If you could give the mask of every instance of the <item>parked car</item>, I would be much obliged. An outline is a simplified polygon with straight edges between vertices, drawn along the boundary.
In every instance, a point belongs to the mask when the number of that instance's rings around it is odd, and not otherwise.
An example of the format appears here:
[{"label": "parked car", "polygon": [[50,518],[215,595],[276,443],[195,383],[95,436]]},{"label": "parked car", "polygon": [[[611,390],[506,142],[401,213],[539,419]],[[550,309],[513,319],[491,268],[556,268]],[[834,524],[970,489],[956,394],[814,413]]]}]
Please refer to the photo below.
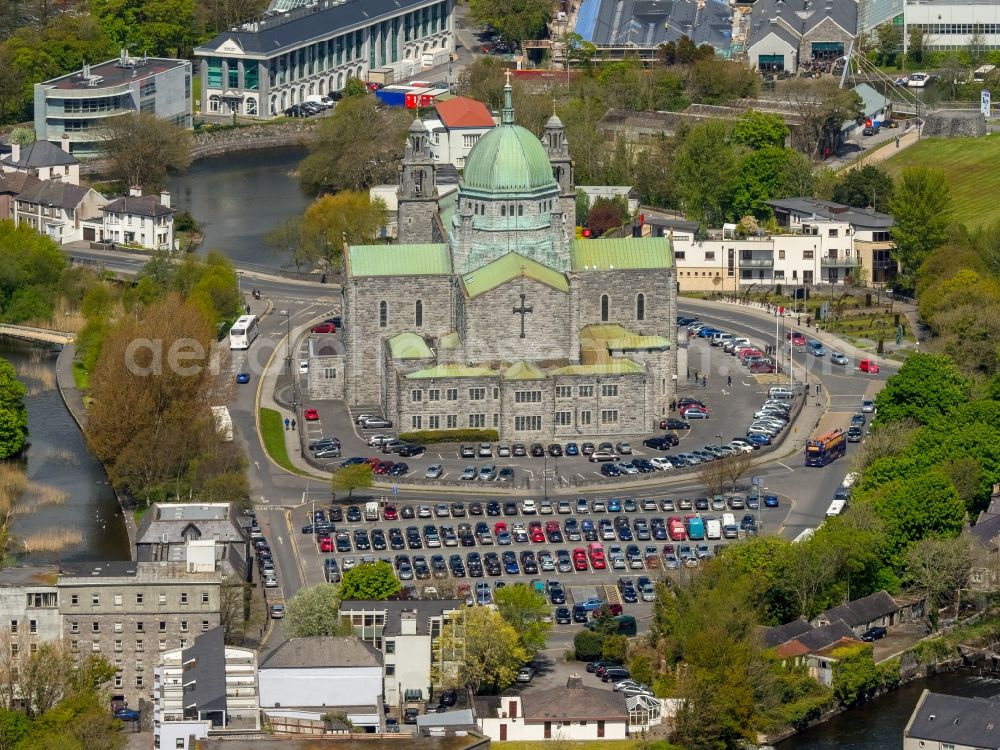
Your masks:
[{"label": "parked car", "polygon": [[874,626],[865,631],[861,636],[861,640],[868,642],[872,642],[884,638],[887,634],[887,628],[880,626]]}]

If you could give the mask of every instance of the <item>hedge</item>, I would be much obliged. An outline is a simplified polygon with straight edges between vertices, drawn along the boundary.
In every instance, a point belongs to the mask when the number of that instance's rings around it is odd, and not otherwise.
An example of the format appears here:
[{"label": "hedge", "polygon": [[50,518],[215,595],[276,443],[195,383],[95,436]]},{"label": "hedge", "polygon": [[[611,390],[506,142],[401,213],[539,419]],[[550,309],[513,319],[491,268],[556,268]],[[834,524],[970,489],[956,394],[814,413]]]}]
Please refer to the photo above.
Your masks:
[{"label": "hedge", "polygon": [[399,439],[405,442],[423,445],[439,443],[458,443],[495,442],[499,440],[498,430],[494,429],[458,429],[456,430],[424,430],[408,432],[399,434]]}]

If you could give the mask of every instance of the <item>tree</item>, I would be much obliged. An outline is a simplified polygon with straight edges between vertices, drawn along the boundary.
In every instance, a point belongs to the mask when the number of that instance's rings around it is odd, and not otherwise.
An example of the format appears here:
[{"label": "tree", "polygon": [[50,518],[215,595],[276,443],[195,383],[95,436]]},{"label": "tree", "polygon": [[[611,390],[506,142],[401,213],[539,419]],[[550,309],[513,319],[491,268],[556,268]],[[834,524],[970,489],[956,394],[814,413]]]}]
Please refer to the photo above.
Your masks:
[{"label": "tree", "polygon": [[783,583],[794,596],[798,606],[798,615],[810,619],[820,611],[818,604],[821,593],[836,577],[839,571],[840,560],[837,550],[818,544],[807,542],[791,545],[787,559]]},{"label": "tree", "polygon": [[915,542],[906,552],[906,567],[908,579],[915,589],[926,597],[926,607],[932,627],[935,631],[938,626],[938,609],[945,599],[945,595],[954,593],[957,599],[963,586],[967,585],[973,561],[972,547],[968,536],[961,536],[951,539],[925,538]]},{"label": "tree", "polygon": [[831,78],[816,79],[793,78],[779,83],[779,92],[790,103],[792,111],[803,121],[792,134],[793,146],[806,155],[824,155],[835,150],[839,133],[844,122],[857,119],[862,108],[860,97],[850,89],[840,89],[838,80]]},{"label": "tree", "polygon": [[807,159],[799,153],[783,147],[764,146],[745,155],[740,162],[732,184],[730,219],[751,215],[762,220],[772,217],[774,213],[766,201],[795,195],[812,194],[812,171]]},{"label": "tree", "polygon": [[717,460],[699,464],[695,472],[699,481],[710,495],[718,495],[722,493],[727,479],[726,472],[721,461]]},{"label": "tree", "polygon": [[878,212],[889,212],[894,190],[894,182],[891,176],[875,165],[866,165],[860,168],[851,169],[838,179],[832,194],[832,200],[857,208],[866,208],[871,206]]},{"label": "tree", "polygon": [[532,654],[544,649],[548,633],[552,630],[552,623],[544,621],[551,613],[546,598],[524,583],[498,589],[493,598],[501,615],[518,633],[520,642],[526,651]]},{"label": "tree", "polygon": [[907,419],[911,419],[920,424],[926,424],[967,401],[970,394],[970,384],[946,355],[915,353],[908,358],[896,375],[888,380],[885,387],[876,396],[876,425]]},{"label": "tree", "polygon": [[750,110],[737,117],[732,136],[733,141],[754,150],[768,147],[783,148],[790,133],[789,128],[778,115]]},{"label": "tree", "polygon": [[602,237],[609,230],[622,226],[625,220],[620,208],[613,200],[606,198],[596,198],[591,206],[586,221],[586,225],[591,231],[591,237],[596,238]]},{"label": "tree", "polygon": [[343,574],[340,592],[341,600],[373,600],[380,601],[388,599],[400,591],[401,583],[396,577],[392,567],[389,563],[380,561],[372,564],[361,565],[347,571]]},{"label": "tree", "polygon": [[482,689],[498,692],[504,690],[513,683],[521,666],[529,660],[530,655],[521,644],[517,630],[496,611],[487,607],[474,607],[464,609],[442,629],[438,647],[444,649],[443,661],[452,664],[457,682],[477,693]]},{"label": "tree", "polygon": [[140,53],[163,57],[179,57],[190,51],[197,41],[194,0],[91,0],[92,11],[97,18],[108,37],[123,47],[128,48],[135,54]]},{"label": "tree", "polygon": [[[688,73],[688,94],[693,102],[704,104],[724,104],[732,100],[752,97],[759,91],[760,77],[756,71],[741,63],[713,58],[699,58],[691,67]],[[678,58],[683,55],[679,47]],[[685,62],[679,58],[677,62]]]},{"label": "tree", "polygon": [[[47,320],[51,315],[56,290],[68,262],[57,244],[25,223],[16,227],[12,221],[0,221],[0,313],[4,322],[23,323],[33,317]],[[39,310],[39,300],[44,306]]]},{"label": "tree", "polygon": [[339,468],[332,473],[331,484],[333,493],[347,491],[349,499],[355,489],[363,489],[373,487],[372,467],[368,464],[354,464]]},{"label": "tree", "polygon": [[[384,107],[373,96],[353,96],[345,98],[339,103],[332,116],[324,119],[320,126],[318,136],[310,148],[310,154],[304,159],[299,168],[301,185],[310,193],[335,192],[342,190],[367,190],[371,185],[397,182],[397,167],[402,158],[408,128],[412,120],[409,112],[398,108]],[[376,132],[379,137],[370,137]]]},{"label": "tree", "polygon": [[0,358],[0,459],[7,459],[20,453],[24,449],[28,432],[28,421],[24,398],[27,388],[18,380],[13,366],[8,360]]},{"label": "tree", "polygon": [[552,10],[552,2],[548,0],[470,0],[470,14],[477,23],[494,28],[504,40],[519,46],[525,39],[538,39],[544,31]]},{"label": "tree", "polygon": [[908,44],[907,53],[910,59],[915,63],[919,64],[923,62],[925,42],[925,34],[918,24],[911,24],[908,28]]},{"label": "tree", "polygon": [[338,268],[342,249],[346,245],[370,244],[376,240],[379,229],[387,223],[387,210],[384,202],[377,198],[372,200],[367,192],[348,191],[320,197],[309,206],[302,221],[302,233],[305,247],[312,248],[314,255],[313,260],[322,259],[328,271]]},{"label": "tree", "polygon": [[719,226],[724,219],[728,210],[728,199],[737,164],[733,149],[728,144],[728,130],[725,124],[715,121],[709,121],[693,126],[677,150],[671,170],[677,193],[686,215],[711,226]]},{"label": "tree", "polygon": [[721,460],[711,462],[720,464],[726,481],[730,484],[732,492],[736,492],[738,484],[743,477],[752,467],[754,458],[752,454],[740,452],[723,458]]},{"label": "tree", "polygon": [[873,647],[870,643],[840,647],[833,651],[833,687],[836,698],[844,705],[854,705],[865,700],[879,688],[879,673],[873,660]]},{"label": "tree", "polygon": [[298,590],[287,603],[285,619],[285,631],[289,637],[303,637],[349,635],[352,633],[350,626],[343,623],[339,616],[340,597],[337,585],[322,583]]},{"label": "tree", "polygon": [[152,191],[159,190],[165,182],[167,174],[181,172],[191,163],[191,136],[189,132],[169,121],[148,113],[141,112],[107,119],[99,135],[101,156],[108,161],[107,175],[112,179],[121,181],[126,189],[133,186],[140,186]]},{"label": "tree", "polygon": [[575,658],[579,661],[593,661],[601,658],[603,639],[602,635],[590,629],[584,628],[577,633],[574,637],[574,644]]},{"label": "tree", "polygon": [[368,95],[370,93],[365,82],[358,78],[354,77],[349,77],[345,83],[343,90],[343,97],[351,97]]},{"label": "tree", "polygon": [[245,633],[248,616],[248,599],[253,588],[250,583],[233,578],[225,578],[222,583],[220,591],[220,624],[223,628],[224,640],[227,644],[237,644],[235,637],[238,631],[241,635]]},{"label": "tree", "polygon": [[898,179],[890,206],[894,221],[891,231],[894,245],[894,258],[900,263],[903,274],[911,279],[921,265],[934,249],[944,244],[948,237],[947,230],[949,224],[952,204],[947,180],[943,171],[921,167],[911,167],[903,170]]},{"label": "tree", "polygon": [[316,249],[306,235],[302,216],[291,216],[267,232],[264,237],[265,244],[274,249],[277,254],[288,259],[288,265],[293,265],[298,272],[304,267],[310,267],[314,264],[317,257]]},{"label": "tree", "polygon": [[889,66],[897,64],[897,56],[902,52],[902,29],[891,21],[879,25],[876,29],[877,43],[877,52],[880,65]]}]

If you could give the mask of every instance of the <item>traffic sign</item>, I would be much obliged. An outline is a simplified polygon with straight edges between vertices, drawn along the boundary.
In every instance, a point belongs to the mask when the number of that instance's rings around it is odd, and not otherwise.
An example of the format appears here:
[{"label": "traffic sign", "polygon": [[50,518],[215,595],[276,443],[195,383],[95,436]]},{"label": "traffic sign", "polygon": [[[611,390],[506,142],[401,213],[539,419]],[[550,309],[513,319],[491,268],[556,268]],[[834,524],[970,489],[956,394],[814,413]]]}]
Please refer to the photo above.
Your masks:
[{"label": "traffic sign", "polygon": [[753,476],[755,477],[752,477],[752,486],[760,486],[761,484],[761,477],[757,476]]},{"label": "traffic sign", "polygon": [[393,495],[394,496],[398,495],[398,486],[394,484],[391,489],[391,491]]}]

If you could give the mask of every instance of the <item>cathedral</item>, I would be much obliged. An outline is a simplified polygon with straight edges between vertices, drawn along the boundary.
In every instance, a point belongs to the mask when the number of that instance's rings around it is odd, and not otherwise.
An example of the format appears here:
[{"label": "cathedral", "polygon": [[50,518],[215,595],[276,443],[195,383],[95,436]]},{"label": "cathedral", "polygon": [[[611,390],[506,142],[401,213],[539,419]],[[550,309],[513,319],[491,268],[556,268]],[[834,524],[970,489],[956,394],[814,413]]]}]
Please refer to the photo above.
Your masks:
[{"label": "cathedral", "polygon": [[419,119],[410,127],[398,184],[398,244],[351,246],[345,250],[342,277],[344,345],[327,392],[356,409],[380,410],[401,431],[495,428],[505,441],[633,435],[652,431],[677,394],[676,273],[668,238],[575,239],[575,192],[573,167],[561,121],[554,114],[546,124],[543,141],[516,123],[509,80],[499,125],[481,136],[469,153],[457,192],[446,201],[439,198],[427,130]]}]

